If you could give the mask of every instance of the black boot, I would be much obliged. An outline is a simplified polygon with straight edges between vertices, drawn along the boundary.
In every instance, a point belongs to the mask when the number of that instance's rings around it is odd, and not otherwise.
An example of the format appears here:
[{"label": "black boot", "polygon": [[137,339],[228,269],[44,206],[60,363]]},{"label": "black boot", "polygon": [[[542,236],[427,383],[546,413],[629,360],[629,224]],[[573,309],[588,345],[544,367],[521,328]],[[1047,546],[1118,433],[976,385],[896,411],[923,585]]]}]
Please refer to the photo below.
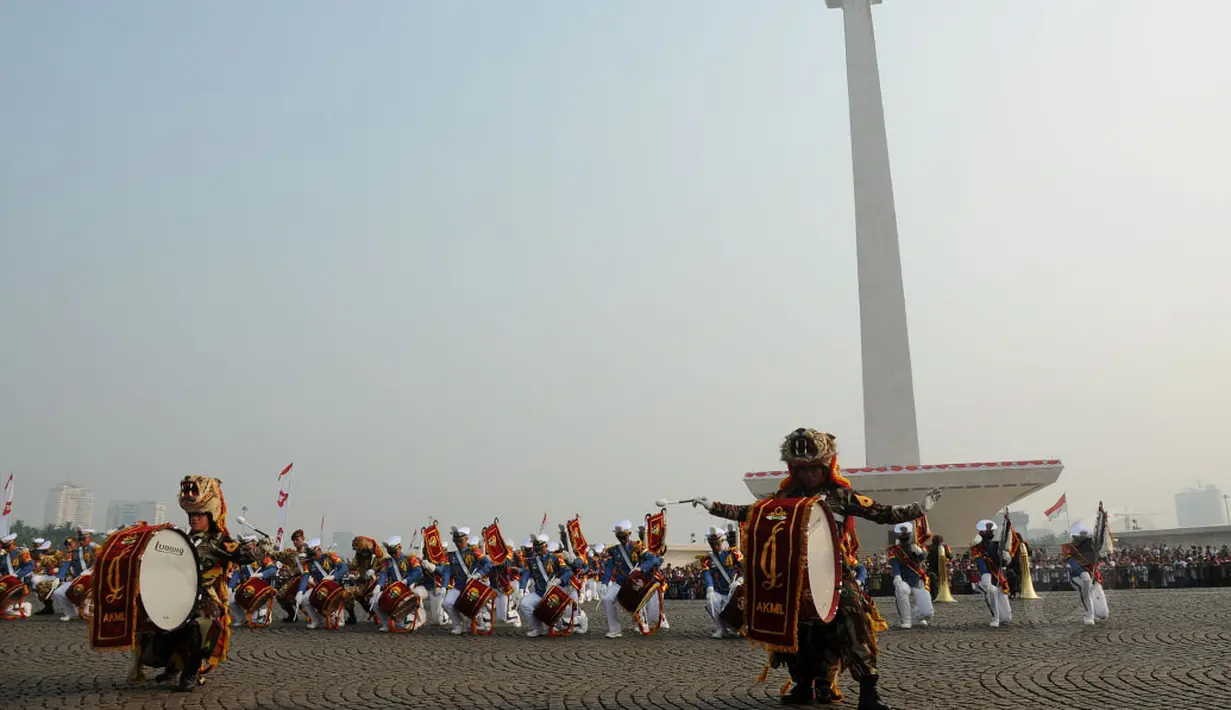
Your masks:
[{"label": "black boot", "polygon": [[832,685],[824,685],[823,681],[818,681],[816,689],[816,704],[821,705],[832,705],[842,703],[843,697]]},{"label": "black boot", "polygon": [[780,698],[782,705],[808,705],[812,703],[814,699],[814,691],[812,678],[804,680],[794,680],[792,688],[784,695]]},{"label": "black boot", "polygon": [[878,676],[874,675],[864,676],[860,681],[860,696],[858,710],[893,710],[895,709],[883,702],[879,696],[876,686],[877,686]]}]

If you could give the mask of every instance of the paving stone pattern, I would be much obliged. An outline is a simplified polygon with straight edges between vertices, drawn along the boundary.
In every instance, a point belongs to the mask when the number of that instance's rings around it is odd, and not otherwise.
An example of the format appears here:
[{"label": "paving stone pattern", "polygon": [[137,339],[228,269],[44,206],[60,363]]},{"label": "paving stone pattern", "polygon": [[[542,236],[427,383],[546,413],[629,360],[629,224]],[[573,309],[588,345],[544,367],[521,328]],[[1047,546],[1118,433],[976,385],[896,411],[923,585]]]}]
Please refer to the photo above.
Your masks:
[{"label": "paving stone pattern", "polygon": [[[603,615],[591,605],[592,631],[586,638],[528,639],[518,630],[501,627],[493,637],[452,637],[441,627],[406,635],[377,634],[366,624],[328,633],[279,622],[272,630],[236,632],[229,660],[193,694],[175,694],[166,685],[125,686],[126,654],[99,654],[88,649],[84,624],[44,616],[17,622],[0,622],[0,708],[395,708],[707,708],[773,708],[786,670],[772,670],[768,683],[754,683],[765,656],[742,640],[714,640],[701,602],[668,602],[670,629],[648,638],[603,639]],[[964,596],[955,604],[938,605],[938,622],[928,629],[891,630],[881,635],[882,692],[894,705],[919,710],[946,710],[957,707],[1031,709],[1231,708],[1231,587],[1226,589],[1109,592],[1112,619],[1091,629],[1080,624],[1076,594],[1054,592],[1035,602],[1014,602],[1014,624],[994,630],[987,627],[987,610],[978,597]],[[856,707],[854,687],[844,678],[845,707]],[[893,623],[892,600],[882,599],[882,613]]]}]

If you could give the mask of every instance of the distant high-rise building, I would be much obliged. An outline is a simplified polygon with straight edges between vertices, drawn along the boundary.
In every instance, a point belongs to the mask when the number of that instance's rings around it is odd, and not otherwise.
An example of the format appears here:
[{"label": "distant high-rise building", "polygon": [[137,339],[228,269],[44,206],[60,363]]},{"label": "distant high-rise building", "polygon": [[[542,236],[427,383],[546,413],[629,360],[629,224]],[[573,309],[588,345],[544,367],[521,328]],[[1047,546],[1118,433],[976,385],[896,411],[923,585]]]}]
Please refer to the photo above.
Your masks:
[{"label": "distant high-rise building", "polygon": [[156,525],[164,523],[166,515],[166,505],[160,502],[150,501],[111,501],[108,506],[106,522],[106,530],[115,529],[129,526],[138,521],[144,521],[149,524]]},{"label": "distant high-rise building", "polygon": [[49,490],[45,512],[44,524],[54,526],[69,524],[87,528],[92,526],[95,497],[90,489],[66,482]]},{"label": "distant high-rise building", "polygon": [[1013,527],[1016,532],[1024,537],[1028,535],[1030,517],[1028,513],[1022,512],[1010,512],[1008,516]]},{"label": "distant high-rise building", "polygon": [[1179,527],[1186,527],[1220,525],[1226,523],[1222,497],[1218,488],[1213,485],[1200,486],[1197,488],[1184,490],[1175,494],[1175,499],[1177,523]]}]

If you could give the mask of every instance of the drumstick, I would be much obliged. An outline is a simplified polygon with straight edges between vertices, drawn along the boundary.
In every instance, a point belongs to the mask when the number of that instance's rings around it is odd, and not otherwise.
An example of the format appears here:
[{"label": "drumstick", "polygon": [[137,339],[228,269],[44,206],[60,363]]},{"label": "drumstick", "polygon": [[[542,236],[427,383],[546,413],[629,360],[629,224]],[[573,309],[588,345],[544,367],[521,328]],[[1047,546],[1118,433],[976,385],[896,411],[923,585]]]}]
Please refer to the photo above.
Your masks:
[{"label": "drumstick", "polygon": [[659,499],[654,502],[657,507],[665,507],[669,505],[676,504],[685,504],[692,503],[697,499],[690,499],[675,501],[668,501],[665,499]]},{"label": "drumstick", "polygon": [[245,526],[258,533],[267,539],[271,537],[266,533],[260,530],[249,524],[249,522],[242,516],[238,516],[237,520],[240,524]]}]

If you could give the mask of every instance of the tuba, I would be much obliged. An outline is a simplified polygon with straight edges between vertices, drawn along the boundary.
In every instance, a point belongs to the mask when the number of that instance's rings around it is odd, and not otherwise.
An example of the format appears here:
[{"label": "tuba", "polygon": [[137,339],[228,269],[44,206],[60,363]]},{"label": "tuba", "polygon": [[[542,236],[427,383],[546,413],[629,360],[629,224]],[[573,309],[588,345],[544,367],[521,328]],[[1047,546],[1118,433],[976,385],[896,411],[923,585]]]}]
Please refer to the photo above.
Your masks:
[{"label": "tuba", "polygon": [[1033,586],[1030,564],[1029,553],[1029,545],[1024,539],[1021,544],[1020,567],[1019,572],[1021,580],[1021,584],[1019,597],[1024,600],[1035,600],[1040,599]]},{"label": "tuba", "polygon": [[956,603],[956,599],[952,596],[950,589],[948,566],[948,559],[943,541],[937,543],[938,547],[937,552],[937,561],[938,593],[935,602],[946,603]]}]

